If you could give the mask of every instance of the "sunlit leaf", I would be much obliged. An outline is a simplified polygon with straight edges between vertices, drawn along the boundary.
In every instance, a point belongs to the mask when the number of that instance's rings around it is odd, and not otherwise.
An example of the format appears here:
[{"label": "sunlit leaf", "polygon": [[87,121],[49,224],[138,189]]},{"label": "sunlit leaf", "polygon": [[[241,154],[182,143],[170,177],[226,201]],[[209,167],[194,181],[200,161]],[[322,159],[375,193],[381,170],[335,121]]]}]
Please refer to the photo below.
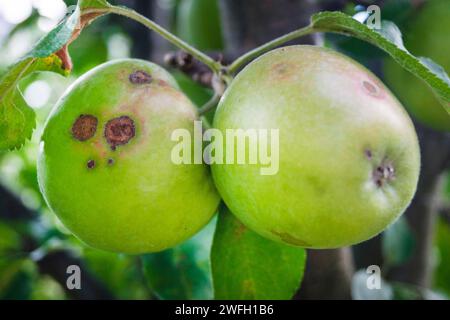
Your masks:
[{"label": "sunlit leaf", "polygon": [[[0,151],[13,149],[21,147],[27,139],[29,139],[35,126],[35,113],[26,103],[18,87],[19,82],[24,78],[34,72],[41,71],[50,71],[66,75],[71,71],[71,61],[67,51],[67,45],[77,37],[83,27],[99,16],[107,13],[107,9],[110,5],[106,1],[100,0],[81,0],[78,6],[74,7],[70,14],[65,17],[56,27],[40,40],[28,54],[10,67],[0,80]],[[92,7],[98,10],[92,12]]]}]

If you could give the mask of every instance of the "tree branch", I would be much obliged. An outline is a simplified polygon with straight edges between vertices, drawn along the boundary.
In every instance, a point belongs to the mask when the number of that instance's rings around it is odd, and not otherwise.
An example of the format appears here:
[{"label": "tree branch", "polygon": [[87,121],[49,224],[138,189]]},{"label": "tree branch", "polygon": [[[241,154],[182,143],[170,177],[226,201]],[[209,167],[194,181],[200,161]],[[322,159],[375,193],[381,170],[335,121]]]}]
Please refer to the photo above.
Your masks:
[{"label": "tree branch", "polygon": [[[50,275],[53,279],[59,283],[69,297],[76,300],[111,300],[115,298],[87,269],[81,259],[77,258],[70,252],[66,250],[60,250],[47,253],[43,258],[37,261],[40,273]],[[66,273],[67,267],[72,265],[75,265],[81,268],[81,289],[74,289],[72,290],[68,289],[66,283],[67,279],[70,275]]]},{"label": "tree branch", "polygon": [[[196,59],[191,55],[183,51],[176,51],[167,53],[164,57],[165,64],[171,67],[179,70],[188,76],[194,81],[206,87],[213,88],[213,82],[214,74],[210,68],[203,63]],[[222,53],[216,52],[208,54],[212,59],[223,64],[227,64],[230,60],[225,58]]]}]

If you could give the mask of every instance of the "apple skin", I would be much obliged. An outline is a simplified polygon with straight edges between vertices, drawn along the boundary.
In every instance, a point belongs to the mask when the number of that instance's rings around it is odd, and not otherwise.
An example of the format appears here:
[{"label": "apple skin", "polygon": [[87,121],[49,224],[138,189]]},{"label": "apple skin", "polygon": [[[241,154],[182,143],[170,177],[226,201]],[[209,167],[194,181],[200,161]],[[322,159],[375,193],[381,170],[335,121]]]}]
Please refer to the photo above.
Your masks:
[{"label": "apple skin", "polygon": [[[249,64],[234,80],[219,103],[213,126],[224,133],[226,129],[279,129],[279,172],[274,175],[260,175],[260,169],[267,166],[259,164],[212,164],[212,171],[216,186],[227,206],[246,226],[269,239],[307,248],[334,248],[355,244],[373,237],[398,218],[409,204],[415,192],[420,168],[420,155],[417,137],[412,123],[405,110],[379,79],[362,66],[349,58],[328,49],[311,46],[292,46],[271,51]],[[380,182],[377,171],[379,167],[384,171],[392,167],[392,173]]]},{"label": "apple skin", "polygon": [[[38,164],[38,178],[41,190],[48,204],[68,229],[84,242],[93,247],[109,251],[135,254],[158,251],[177,245],[199,231],[210,219],[216,211],[220,199],[214,185],[207,165],[174,165],[171,160],[171,149],[177,143],[170,140],[173,129],[185,128],[193,132],[193,122],[197,117],[196,109],[184,94],[179,91],[174,79],[161,67],[145,61],[128,59],[110,62],[95,68],[78,79],[67,91],[55,106],[45,126]],[[106,127],[110,120],[122,117],[130,117],[134,122],[134,136],[125,144],[120,145],[108,143]],[[81,115],[93,115],[98,121],[95,135],[81,142],[74,133],[74,124]]]},{"label": "apple skin", "polygon": [[[450,43],[449,39],[450,27],[450,2],[447,0],[434,0],[426,2],[418,13],[409,19],[409,23],[404,39],[405,46],[410,52],[416,56],[428,57],[440,65],[447,73],[450,72]],[[440,103],[425,83],[407,71],[391,59],[386,59],[384,66],[384,73],[387,83],[403,103],[410,113],[420,122],[434,129],[442,131],[450,131],[450,115]]]}]

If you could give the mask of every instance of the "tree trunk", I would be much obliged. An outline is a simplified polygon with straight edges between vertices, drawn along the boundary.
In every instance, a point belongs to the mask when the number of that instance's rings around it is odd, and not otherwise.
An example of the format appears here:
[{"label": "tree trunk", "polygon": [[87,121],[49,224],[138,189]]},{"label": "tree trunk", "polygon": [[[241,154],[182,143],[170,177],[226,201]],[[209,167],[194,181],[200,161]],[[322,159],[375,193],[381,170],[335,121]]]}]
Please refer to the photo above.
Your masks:
[{"label": "tree trunk", "polygon": [[351,281],[354,270],[353,265],[352,253],[349,247],[327,250],[308,250],[306,267],[303,281],[301,287],[296,296],[295,299],[316,300],[320,299],[325,300],[346,300],[351,299]]}]

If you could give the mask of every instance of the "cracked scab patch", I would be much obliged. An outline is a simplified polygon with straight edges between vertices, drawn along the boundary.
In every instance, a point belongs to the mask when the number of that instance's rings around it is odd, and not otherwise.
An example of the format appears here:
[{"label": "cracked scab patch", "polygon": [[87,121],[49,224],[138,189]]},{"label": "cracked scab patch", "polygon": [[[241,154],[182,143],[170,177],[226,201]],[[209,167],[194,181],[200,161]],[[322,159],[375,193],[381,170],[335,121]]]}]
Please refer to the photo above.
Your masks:
[{"label": "cracked scab patch", "polygon": [[152,78],[151,75],[144,71],[140,70],[133,72],[129,77],[129,81],[134,84],[147,84],[152,82]]},{"label": "cracked scab patch", "polygon": [[95,135],[97,128],[98,123],[98,119],[95,116],[91,115],[80,115],[75,121],[72,127],[72,136],[76,139],[80,141],[85,141],[91,138]]},{"label": "cracked scab patch", "polygon": [[93,169],[95,166],[95,162],[94,160],[90,160],[86,163],[88,164],[86,165],[88,169]]},{"label": "cracked scab patch", "polygon": [[364,154],[366,158],[373,166],[372,173],[371,177],[373,182],[376,186],[380,188],[392,181],[396,178],[396,174],[394,164],[390,160],[385,158],[381,161],[377,161],[377,163],[374,163],[374,155],[371,149],[365,149]]},{"label": "cracked scab patch", "polygon": [[385,184],[390,182],[394,180],[395,178],[395,171],[394,166],[390,163],[388,163],[384,162],[378,166],[374,169],[372,175],[374,183],[379,187],[383,187]]},{"label": "cracked scab patch", "polygon": [[131,139],[135,137],[135,126],[134,122],[130,117],[126,116],[122,116],[108,121],[105,127],[104,134],[104,138],[105,136],[107,142],[110,146],[112,150],[115,150],[117,146],[124,145],[128,143]]}]

